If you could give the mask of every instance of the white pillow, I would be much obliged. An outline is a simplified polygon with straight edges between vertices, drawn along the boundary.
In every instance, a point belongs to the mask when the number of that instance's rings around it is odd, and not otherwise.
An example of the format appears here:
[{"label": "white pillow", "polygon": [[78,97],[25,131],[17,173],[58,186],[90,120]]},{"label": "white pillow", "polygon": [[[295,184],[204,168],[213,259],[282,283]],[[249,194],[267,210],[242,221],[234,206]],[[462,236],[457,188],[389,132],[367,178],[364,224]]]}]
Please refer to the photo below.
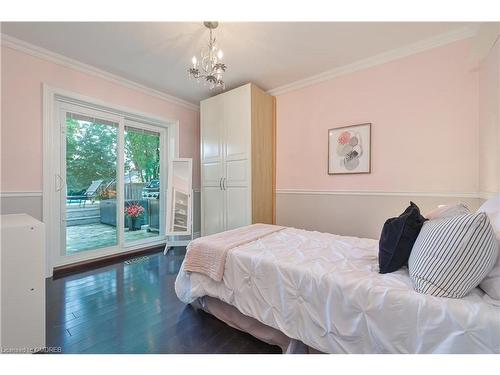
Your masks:
[{"label": "white pillow", "polygon": [[432,220],[425,222],[412,249],[408,264],[410,277],[417,292],[441,297],[456,298],[462,298],[478,285],[492,269],[496,261],[498,251],[496,239],[488,218],[485,213],[460,215],[437,220]]},{"label": "white pillow", "polygon": [[[496,236],[499,249],[500,247],[500,195],[497,195],[488,200],[479,208],[477,212],[483,212],[487,214]],[[480,288],[490,297],[496,300],[500,300],[500,254],[493,269],[480,284]]]},{"label": "white pillow", "polygon": [[440,205],[435,209],[426,214],[425,216],[428,220],[432,220],[445,218],[455,216],[462,215],[470,213],[470,211],[466,205],[462,203],[457,204],[449,205]]}]

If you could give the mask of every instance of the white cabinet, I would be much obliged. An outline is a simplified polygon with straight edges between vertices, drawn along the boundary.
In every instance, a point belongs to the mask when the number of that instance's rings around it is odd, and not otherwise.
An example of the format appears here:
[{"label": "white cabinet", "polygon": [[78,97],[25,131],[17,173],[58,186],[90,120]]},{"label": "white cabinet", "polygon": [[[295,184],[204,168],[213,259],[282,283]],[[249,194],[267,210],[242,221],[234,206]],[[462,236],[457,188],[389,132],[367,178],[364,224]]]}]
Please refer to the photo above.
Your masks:
[{"label": "white cabinet", "polygon": [[207,235],[257,222],[272,223],[274,219],[274,105],[273,98],[251,83],[202,101],[200,105],[201,141],[201,207],[202,235]]},{"label": "white cabinet", "polygon": [[31,350],[36,349],[40,350],[45,347],[45,243],[44,224],[25,214],[1,215],[1,338],[1,345],[4,350],[26,348]]},{"label": "white cabinet", "polygon": [[250,85],[244,85],[225,94],[220,95],[223,100],[224,106],[223,113],[224,133],[225,137],[222,141],[225,150],[224,155],[224,159],[226,163],[235,160],[245,160],[249,158],[250,151],[251,123],[251,94]]},{"label": "white cabinet", "polygon": [[205,235],[220,232],[224,230],[224,210],[225,204],[224,199],[225,195],[223,190],[219,187],[205,186],[201,190],[201,207],[202,235]]},{"label": "white cabinet", "polygon": [[226,220],[224,229],[228,230],[247,225],[251,223],[250,201],[248,198],[250,194],[248,187],[228,187],[225,193],[225,216]]},{"label": "white cabinet", "polygon": [[223,118],[220,114],[224,110],[222,97],[217,96],[201,103],[201,116],[202,122],[207,125],[203,127],[202,132],[203,141],[201,145],[201,159],[203,163],[217,163],[222,162],[223,156],[223,130],[224,132],[223,123]]}]

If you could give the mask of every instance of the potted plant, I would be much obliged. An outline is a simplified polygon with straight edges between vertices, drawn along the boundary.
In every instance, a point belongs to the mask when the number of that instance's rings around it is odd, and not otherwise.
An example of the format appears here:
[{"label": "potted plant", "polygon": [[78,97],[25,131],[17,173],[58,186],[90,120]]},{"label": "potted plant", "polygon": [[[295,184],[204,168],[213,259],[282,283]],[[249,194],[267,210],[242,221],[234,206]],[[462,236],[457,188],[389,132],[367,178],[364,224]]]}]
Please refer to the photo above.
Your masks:
[{"label": "potted plant", "polygon": [[141,228],[140,220],[139,219],[144,213],[145,212],[144,207],[137,203],[133,203],[126,207],[125,212],[126,215],[129,219],[129,231],[131,231],[140,230]]}]

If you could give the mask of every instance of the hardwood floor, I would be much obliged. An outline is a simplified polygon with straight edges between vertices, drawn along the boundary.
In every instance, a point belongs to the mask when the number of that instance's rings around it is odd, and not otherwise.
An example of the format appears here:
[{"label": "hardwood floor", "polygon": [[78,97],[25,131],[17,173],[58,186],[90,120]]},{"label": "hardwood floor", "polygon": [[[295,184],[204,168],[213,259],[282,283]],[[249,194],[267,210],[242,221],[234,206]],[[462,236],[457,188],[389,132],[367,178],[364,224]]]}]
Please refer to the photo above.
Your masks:
[{"label": "hardwood floor", "polygon": [[47,347],[61,347],[63,353],[282,353],[278,347],[268,345],[243,332],[233,329],[209,314],[194,309],[178,300],[174,290],[175,278],[185,255],[185,248],[173,248],[166,257],[161,252],[132,260],[57,279],[47,279]]}]

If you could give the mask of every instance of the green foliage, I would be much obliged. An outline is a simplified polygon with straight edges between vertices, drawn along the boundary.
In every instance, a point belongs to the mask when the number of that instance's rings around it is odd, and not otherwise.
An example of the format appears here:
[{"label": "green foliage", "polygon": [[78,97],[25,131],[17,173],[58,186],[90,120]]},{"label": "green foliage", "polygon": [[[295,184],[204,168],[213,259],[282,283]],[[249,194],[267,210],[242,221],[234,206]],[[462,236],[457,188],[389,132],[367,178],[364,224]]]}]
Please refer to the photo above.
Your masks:
[{"label": "green foliage", "polygon": [[93,180],[99,180],[110,181],[116,177],[117,143],[117,137],[118,129],[112,126],[67,119],[66,136],[66,175],[68,191],[80,191],[88,188]]},{"label": "green foliage", "polygon": [[159,136],[129,129],[127,129],[125,139],[125,156],[126,160],[125,165],[125,174],[130,170],[138,171],[140,182],[147,182],[159,178],[159,161],[160,157],[159,150]]},{"label": "green foliage", "polygon": [[[94,180],[103,179],[105,184],[116,180],[117,158],[117,146],[118,128],[109,125],[66,119],[66,164],[68,192],[75,192],[87,189]],[[145,182],[159,178],[159,136],[127,129],[125,136],[125,172],[136,171],[141,182]]]}]

